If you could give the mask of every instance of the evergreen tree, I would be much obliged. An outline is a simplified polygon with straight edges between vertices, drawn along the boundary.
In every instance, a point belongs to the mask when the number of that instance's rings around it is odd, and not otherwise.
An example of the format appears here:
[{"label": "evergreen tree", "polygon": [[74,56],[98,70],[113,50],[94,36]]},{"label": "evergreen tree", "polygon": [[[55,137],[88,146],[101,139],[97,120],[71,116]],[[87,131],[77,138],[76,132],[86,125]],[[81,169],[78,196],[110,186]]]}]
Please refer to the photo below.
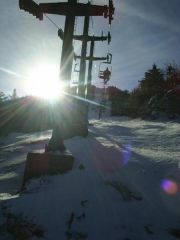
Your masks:
[{"label": "evergreen tree", "polygon": [[168,104],[167,105],[167,112],[170,117],[174,117],[179,114],[180,114],[180,68],[174,65],[173,67],[171,64],[169,64],[166,69],[166,88]]},{"label": "evergreen tree", "polygon": [[169,90],[173,89],[174,88],[178,85],[180,85],[180,68],[175,65],[169,64],[166,68],[165,72],[166,76],[166,89]]},{"label": "evergreen tree", "polygon": [[0,102],[2,102],[6,100],[7,100],[8,97],[6,96],[4,92],[0,91]]},{"label": "evergreen tree", "polygon": [[145,99],[148,99],[155,95],[162,93],[164,89],[165,83],[163,74],[161,70],[154,64],[152,68],[146,72],[145,73],[144,79],[141,81],[140,82],[140,86],[139,86],[141,90],[142,94],[142,96],[143,94]]},{"label": "evergreen tree", "polygon": [[164,92],[165,81],[164,80],[164,76],[161,70],[154,64],[151,69],[145,72],[143,80],[139,81],[139,83],[138,87],[134,89],[131,93],[129,100],[129,113],[130,115],[135,117],[140,116],[145,116],[149,114],[152,110],[150,105],[149,104],[152,97],[155,98],[159,99],[163,96]]},{"label": "evergreen tree", "polygon": [[127,90],[123,91],[119,89],[118,88],[113,86],[109,86],[107,90],[108,92],[109,99],[112,103],[111,108],[111,114],[114,115],[127,115],[128,102],[130,94],[129,93]]}]

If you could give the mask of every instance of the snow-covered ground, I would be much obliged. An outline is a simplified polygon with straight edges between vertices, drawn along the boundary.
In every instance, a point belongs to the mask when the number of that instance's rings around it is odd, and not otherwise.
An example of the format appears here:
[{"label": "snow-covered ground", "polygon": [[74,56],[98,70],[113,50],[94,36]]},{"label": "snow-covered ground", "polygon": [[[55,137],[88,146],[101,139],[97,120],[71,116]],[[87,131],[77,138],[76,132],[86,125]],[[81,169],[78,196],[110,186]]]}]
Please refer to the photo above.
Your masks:
[{"label": "snow-covered ground", "polygon": [[85,139],[78,137],[66,141],[66,145],[76,159],[72,171],[62,175],[50,176],[44,176],[36,180],[32,180],[25,191],[18,193],[21,187],[27,151],[42,151],[50,136],[52,131],[30,134],[21,134],[15,133],[0,139],[0,239],[35,239],[42,238],[50,240],[82,239],[97,240],[167,240],[180,239],[180,124],[176,122],[170,122],[144,121],[139,119],[117,118],[110,117],[99,120],[90,120],[92,124],[89,129],[89,136]]}]

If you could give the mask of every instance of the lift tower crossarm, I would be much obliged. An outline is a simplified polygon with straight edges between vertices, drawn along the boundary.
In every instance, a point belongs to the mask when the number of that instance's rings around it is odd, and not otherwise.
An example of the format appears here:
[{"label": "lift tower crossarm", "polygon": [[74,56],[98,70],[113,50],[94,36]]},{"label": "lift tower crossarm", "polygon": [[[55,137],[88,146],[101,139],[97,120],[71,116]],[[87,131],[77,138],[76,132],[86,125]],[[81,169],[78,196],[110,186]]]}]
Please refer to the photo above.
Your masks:
[{"label": "lift tower crossarm", "polygon": [[[84,58],[84,60],[95,61],[103,61],[107,60],[107,57],[94,57],[88,56]],[[77,59],[82,59],[82,57],[77,55],[75,55],[74,58]]]},{"label": "lift tower crossarm", "polygon": [[[77,35],[73,35],[73,39],[79,41],[84,41],[84,40],[88,42],[89,41],[104,41],[108,40],[108,44],[109,44],[111,40],[111,36],[109,32],[108,35],[109,36],[89,36]],[[58,35],[61,39],[62,41],[64,37],[64,33],[62,29],[59,29],[58,31]]]},{"label": "lift tower crossarm", "polygon": [[40,10],[40,8],[38,4],[32,0],[19,0],[19,7],[20,9],[28,12],[40,20],[43,20],[43,14]]},{"label": "lift tower crossarm", "polygon": [[39,6],[41,12],[45,13],[61,15],[68,15],[66,14],[70,11],[76,16],[84,16],[88,15],[93,16],[104,16],[106,19],[108,16],[108,6],[106,5],[102,6],[96,5],[90,5],[88,2],[87,4],[79,3],[73,4],[75,3],[64,2],[66,3],[40,3]]},{"label": "lift tower crossarm", "polygon": [[112,0],[109,0],[109,6],[107,5],[99,6],[101,5],[92,5],[89,3],[86,4],[74,2],[70,2],[45,3],[41,3],[37,4],[35,1],[31,0],[19,0],[19,5],[20,9],[27,11],[35,16],[41,20],[43,20],[43,13],[62,15],[67,16],[70,12],[75,16],[104,16],[104,18],[109,18],[109,24],[111,24],[112,19],[113,21],[114,8]]},{"label": "lift tower crossarm", "polygon": [[108,45],[111,41],[111,35],[109,31],[107,36],[102,36],[104,35],[100,36],[88,36],[78,35],[74,35],[73,38],[75,40],[83,41],[86,40],[88,42],[89,41],[93,42],[92,41],[96,42],[97,41],[106,41],[107,39],[108,43]]},{"label": "lift tower crossarm", "polygon": [[[87,38],[86,36],[86,41],[104,41],[108,40],[108,36],[88,36]],[[74,35],[73,38],[74,40],[83,41],[85,37],[82,35]]]}]

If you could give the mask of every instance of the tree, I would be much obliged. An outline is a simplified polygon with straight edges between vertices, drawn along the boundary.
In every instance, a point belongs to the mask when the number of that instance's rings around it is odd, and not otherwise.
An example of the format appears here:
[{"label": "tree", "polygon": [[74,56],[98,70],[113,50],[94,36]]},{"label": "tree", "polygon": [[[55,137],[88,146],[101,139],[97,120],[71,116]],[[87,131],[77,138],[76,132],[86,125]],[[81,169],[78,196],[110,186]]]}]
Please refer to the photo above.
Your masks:
[{"label": "tree", "polygon": [[140,86],[139,86],[141,90],[143,96],[144,95],[145,100],[146,99],[148,99],[155,95],[161,94],[163,92],[165,84],[164,77],[162,71],[154,64],[152,68],[153,69],[150,69],[146,72],[145,73],[144,79],[140,81]]},{"label": "tree", "polygon": [[109,86],[107,90],[108,91],[109,99],[112,103],[111,112],[112,115],[127,115],[128,102],[130,94],[129,93],[127,90],[123,91],[119,89],[118,88],[113,86]]},{"label": "tree", "polygon": [[96,86],[89,84],[87,86],[87,99],[92,100],[94,100],[95,96],[95,94]]},{"label": "tree", "polygon": [[2,102],[6,100],[7,100],[8,97],[6,96],[4,92],[0,91],[0,102]]},{"label": "tree", "polygon": [[170,64],[168,65],[167,66],[165,71],[166,77],[165,81],[166,85],[166,89],[169,90],[170,90],[177,87],[179,85],[180,87],[180,67],[179,67],[175,65]]},{"label": "tree", "polygon": [[179,114],[180,114],[180,67],[178,67],[174,65],[169,64],[166,68],[166,72],[165,70],[166,76],[166,93],[168,102],[167,107],[167,112],[170,117],[174,117]]}]

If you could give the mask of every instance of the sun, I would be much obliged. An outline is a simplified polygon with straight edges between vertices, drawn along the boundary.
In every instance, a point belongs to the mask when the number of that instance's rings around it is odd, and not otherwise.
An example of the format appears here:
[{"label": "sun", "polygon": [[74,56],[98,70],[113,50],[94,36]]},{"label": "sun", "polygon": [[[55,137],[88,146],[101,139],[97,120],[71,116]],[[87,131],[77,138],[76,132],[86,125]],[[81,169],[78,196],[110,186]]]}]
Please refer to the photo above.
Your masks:
[{"label": "sun", "polygon": [[56,67],[52,65],[48,64],[39,64],[41,65],[36,65],[36,66],[29,70],[25,86],[27,94],[43,98],[49,100],[55,100],[62,96],[63,94],[64,86],[62,82],[59,78],[59,74]]}]

